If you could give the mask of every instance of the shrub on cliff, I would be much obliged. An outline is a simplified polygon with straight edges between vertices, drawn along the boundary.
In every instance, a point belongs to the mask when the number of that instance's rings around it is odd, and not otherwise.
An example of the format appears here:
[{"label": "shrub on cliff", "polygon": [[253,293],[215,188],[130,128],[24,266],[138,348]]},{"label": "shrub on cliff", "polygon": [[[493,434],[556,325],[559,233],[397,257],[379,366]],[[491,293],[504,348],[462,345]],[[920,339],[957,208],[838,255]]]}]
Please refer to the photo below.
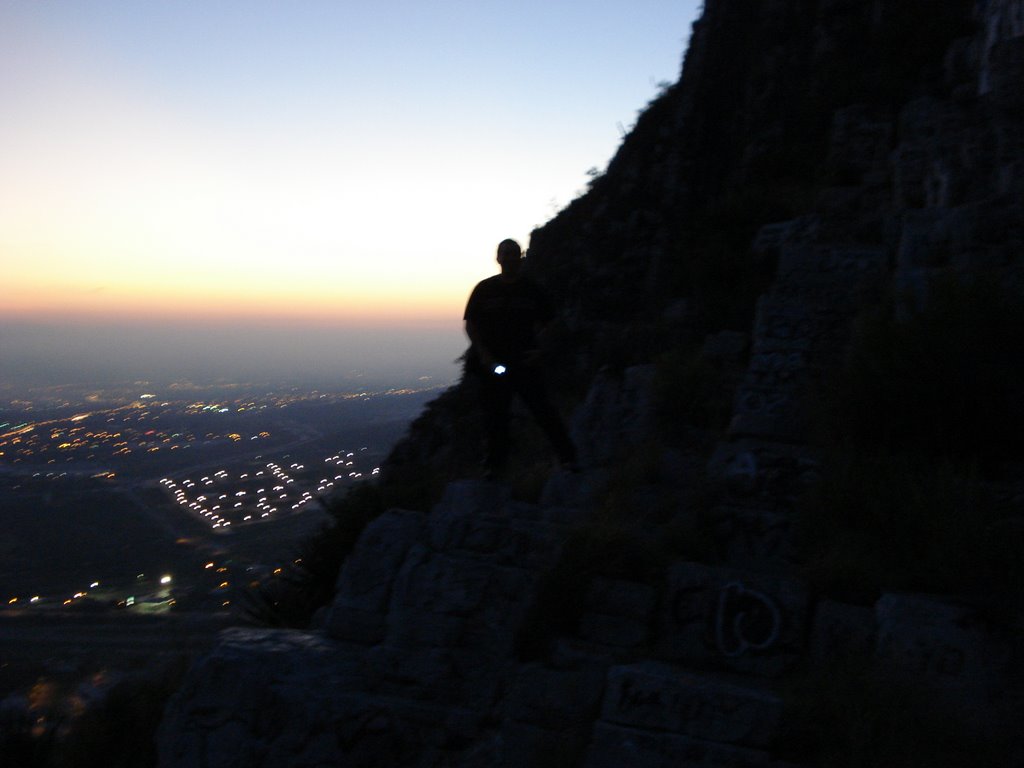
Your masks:
[{"label": "shrub on cliff", "polygon": [[236,611],[245,621],[260,626],[302,628],[308,627],[316,611],[331,602],[340,569],[365,527],[388,508],[427,510],[436,499],[435,487],[439,483],[430,472],[420,467],[404,467],[393,470],[382,483],[366,482],[354,486],[344,495],[333,499],[324,505],[334,519],[317,534],[304,541],[290,566],[276,576],[253,585],[239,597]]},{"label": "shrub on cliff", "polygon": [[934,286],[925,308],[906,320],[899,319],[891,307],[868,314],[859,324],[845,365],[830,387],[824,417],[829,439],[848,443],[858,450],[906,451],[966,461],[990,461],[1024,454],[1020,431],[1024,418],[1024,301],[1020,295],[993,282],[977,280],[972,282],[943,282]]},{"label": "shrub on cliff", "polygon": [[804,560],[813,580],[828,591],[907,589],[1011,596],[1020,589],[1024,576],[1018,553],[1021,535],[1013,516],[1020,513],[999,500],[998,489],[1024,453],[1019,431],[1024,419],[1024,305],[1016,293],[990,281],[936,284],[924,309],[902,320],[891,307],[870,312],[858,326],[846,362],[824,394],[819,423],[828,454],[821,481],[802,498],[798,525]]}]

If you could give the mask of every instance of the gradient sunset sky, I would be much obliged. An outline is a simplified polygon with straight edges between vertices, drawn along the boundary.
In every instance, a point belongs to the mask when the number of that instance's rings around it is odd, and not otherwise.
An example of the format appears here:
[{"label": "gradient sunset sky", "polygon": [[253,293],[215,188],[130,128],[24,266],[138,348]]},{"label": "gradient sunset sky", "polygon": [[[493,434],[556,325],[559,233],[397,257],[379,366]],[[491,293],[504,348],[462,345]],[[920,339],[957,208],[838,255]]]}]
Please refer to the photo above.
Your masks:
[{"label": "gradient sunset sky", "polygon": [[437,2],[269,0],[6,0],[0,4],[0,252],[3,276],[0,315],[3,320],[145,322],[255,318],[336,324],[440,323],[458,328],[465,299],[476,281],[496,271],[492,255],[497,241],[511,235],[527,245],[529,232],[576,196],[592,167],[602,169],[660,82],[676,81],[698,0],[624,0],[613,2],[442,0]]}]

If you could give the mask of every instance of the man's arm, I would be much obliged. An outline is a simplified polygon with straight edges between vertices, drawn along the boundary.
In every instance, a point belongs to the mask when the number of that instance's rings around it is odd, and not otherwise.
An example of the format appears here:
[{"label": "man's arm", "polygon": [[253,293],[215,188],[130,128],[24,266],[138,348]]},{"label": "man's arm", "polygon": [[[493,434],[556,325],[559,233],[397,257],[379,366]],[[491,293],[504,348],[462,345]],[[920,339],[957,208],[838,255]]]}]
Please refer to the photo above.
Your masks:
[{"label": "man's arm", "polygon": [[481,290],[484,280],[474,288],[467,303],[464,313],[464,327],[472,346],[471,354],[475,353],[480,364],[488,371],[492,370],[496,362],[494,357],[483,340],[483,335],[478,324],[474,320]]},{"label": "man's arm", "polygon": [[465,322],[465,330],[478,356],[481,363],[487,371],[492,370],[497,361],[491,352],[483,342],[478,326],[471,320],[467,319]]}]

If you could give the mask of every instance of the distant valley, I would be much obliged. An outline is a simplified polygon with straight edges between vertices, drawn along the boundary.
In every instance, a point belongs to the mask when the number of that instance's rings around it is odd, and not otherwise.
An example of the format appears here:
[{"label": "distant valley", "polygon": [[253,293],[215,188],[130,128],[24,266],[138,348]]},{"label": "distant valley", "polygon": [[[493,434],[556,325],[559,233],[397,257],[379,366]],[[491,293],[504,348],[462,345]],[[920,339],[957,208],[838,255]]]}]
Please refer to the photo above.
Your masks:
[{"label": "distant valley", "polygon": [[318,500],[370,477],[423,405],[441,391],[436,387],[365,391],[338,391],[219,382],[215,384],[134,382],[116,386],[39,388],[0,401],[0,612],[102,611],[119,606],[132,612],[160,612],[172,609],[214,611],[230,608],[236,590],[272,575],[293,557],[299,542],[327,521]]}]

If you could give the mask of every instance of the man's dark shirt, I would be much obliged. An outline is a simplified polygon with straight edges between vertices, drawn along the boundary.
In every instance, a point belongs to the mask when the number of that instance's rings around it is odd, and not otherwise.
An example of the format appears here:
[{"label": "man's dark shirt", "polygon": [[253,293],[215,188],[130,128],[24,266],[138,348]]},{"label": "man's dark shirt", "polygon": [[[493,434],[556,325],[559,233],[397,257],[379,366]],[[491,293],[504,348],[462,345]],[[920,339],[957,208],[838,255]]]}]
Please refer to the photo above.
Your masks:
[{"label": "man's dark shirt", "polygon": [[474,325],[482,342],[495,357],[497,362],[513,366],[521,362],[526,352],[537,348],[536,328],[550,321],[554,316],[553,309],[542,289],[525,275],[521,275],[515,280],[505,280],[499,274],[480,282],[471,293],[463,318]]}]

